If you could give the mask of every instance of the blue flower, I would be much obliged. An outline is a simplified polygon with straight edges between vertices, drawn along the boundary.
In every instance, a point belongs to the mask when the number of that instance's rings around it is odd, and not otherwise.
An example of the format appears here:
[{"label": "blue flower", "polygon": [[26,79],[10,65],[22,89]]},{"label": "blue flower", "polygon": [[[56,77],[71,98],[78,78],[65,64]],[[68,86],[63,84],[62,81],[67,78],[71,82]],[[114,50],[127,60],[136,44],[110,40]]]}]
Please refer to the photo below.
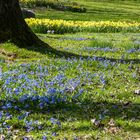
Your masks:
[{"label": "blue flower", "polygon": [[29,140],[29,138],[27,137],[23,137],[23,140]]},{"label": "blue flower", "polygon": [[56,89],[54,88],[50,88],[49,90],[48,88],[48,93],[51,94],[55,94],[56,93]]},{"label": "blue flower", "polygon": [[2,119],[3,115],[3,111],[0,111],[0,119]]},{"label": "blue flower", "polygon": [[103,75],[101,76],[100,77],[100,81],[104,86],[106,83],[106,81]]},{"label": "blue flower", "polygon": [[12,104],[9,102],[3,106],[2,105],[2,109],[7,109],[12,108]]},{"label": "blue flower", "polygon": [[76,94],[71,98],[75,99],[79,97],[84,91],[85,90],[80,90],[79,93]]},{"label": "blue flower", "polygon": [[47,140],[47,136],[42,136],[42,140]]},{"label": "blue flower", "polygon": [[50,120],[52,124],[57,124],[60,128],[61,124],[60,121],[57,120],[59,119],[51,118]]},{"label": "blue flower", "polygon": [[53,131],[52,136],[57,136],[56,132],[54,132]]}]

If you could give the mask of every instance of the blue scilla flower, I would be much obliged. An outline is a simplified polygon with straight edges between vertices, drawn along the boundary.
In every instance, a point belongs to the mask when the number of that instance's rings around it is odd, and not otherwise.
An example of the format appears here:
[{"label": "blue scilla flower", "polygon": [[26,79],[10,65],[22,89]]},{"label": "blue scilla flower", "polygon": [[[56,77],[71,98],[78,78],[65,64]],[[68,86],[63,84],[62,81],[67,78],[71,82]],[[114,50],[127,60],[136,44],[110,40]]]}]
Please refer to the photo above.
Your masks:
[{"label": "blue scilla flower", "polygon": [[19,116],[18,115],[18,120],[20,120],[24,119],[24,118],[29,116],[30,112],[25,112],[25,113]]},{"label": "blue scilla flower", "polygon": [[8,111],[5,115],[7,120],[11,119],[12,117],[12,116]]},{"label": "blue scilla flower", "polygon": [[2,78],[2,69],[0,67],[0,81]]},{"label": "blue scilla flower", "polygon": [[58,120],[54,118],[50,118],[50,120],[52,124],[56,124],[56,123]]},{"label": "blue scilla flower", "polygon": [[39,96],[32,96],[31,99],[31,101],[37,101],[39,98]]},{"label": "blue scilla flower", "polygon": [[8,123],[4,122],[3,121],[2,126],[6,126],[6,124]]},{"label": "blue scilla flower", "polygon": [[132,77],[135,78],[137,77],[137,75],[134,71],[134,73],[132,73]]},{"label": "blue scilla flower", "polygon": [[31,126],[33,124],[32,120],[30,121],[25,120],[24,123],[25,121],[26,126]]},{"label": "blue scilla flower", "polygon": [[23,140],[29,140],[29,138],[27,137],[23,137]]},{"label": "blue scilla flower", "polygon": [[46,96],[39,96],[39,99],[40,103],[44,103],[42,104],[46,103],[49,103],[49,98]]},{"label": "blue scilla flower", "polygon": [[[116,52],[118,50],[114,48],[115,49],[113,49],[109,47],[101,48],[103,47],[84,47],[84,50],[91,51],[98,51],[111,52]],[[82,47],[82,49],[83,49],[83,48]]]},{"label": "blue scilla flower", "polygon": [[12,88],[6,87],[5,89],[7,94],[12,94],[13,92],[12,93]]},{"label": "blue scilla flower", "polygon": [[59,81],[63,80],[64,76],[65,78],[64,74],[58,74],[55,78],[54,76],[54,81],[56,81],[61,82]]},{"label": "blue scilla flower", "polygon": [[57,101],[55,97],[53,96],[51,96],[51,101],[50,102],[51,104],[55,104]]},{"label": "blue scilla flower", "polygon": [[15,88],[13,89],[15,94],[18,95],[20,93],[20,89],[19,88]]},{"label": "blue scilla flower", "polygon": [[18,79],[26,79],[28,76],[25,74],[20,74],[18,77]]},{"label": "blue scilla flower", "polygon": [[47,136],[42,136],[42,140],[47,140]]},{"label": "blue scilla flower", "polygon": [[100,81],[104,86],[106,83],[106,81],[103,75],[101,76],[100,77]]},{"label": "blue scilla flower", "polygon": [[140,48],[138,49],[133,48],[129,50],[126,52],[131,53],[140,52]]},{"label": "blue scilla flower", "polygon": [[4,115],[2,110],[1,112],[0,110],[0,119],[2,119],[3,115]]},{"label": "blue scilla flower", "polygon": [[81,90],[71,98],[75,99],[77,98],[85,91],[81,89]]},{"label": "blue scilla flower", "polygon": [[12,108],[12,104],[9,102],[7,103],[3,106],[2,105],[2,109],[7,109]]},{"label": "blue scilla flower", "polygon": [[107,68],[109,64],[108,61],[103,61],[102,63],[105,68]]},{"label": "blue scilla flower", "polygon": [[29,100],[29,95],[27,94],[24,95],[19,98],[20,103],[21,102],[25,102],[28,98]]},{"label": "blue scilla flower", "polygon": [[45,103],[49,103],[49,101],[48,97],[44,97],[43,99]]},{"label": "blue scilla flower", "polygon": [[9,129],[12,127],[10,125],[6,125],[6,128]]},{"label": "blue scilla flower", "polygon": [[17,106],[14,106],[14,109],[20,111],[18,110],[22,110]]},{"label": "blue scilla flower", "polygon": [[42,125],[39,125],[37,126],[40,131],[42,129]]},{"label": "blue scilla flower", "polygon": [[53,124],[57,124],[60,128],[61,125],[61,122],[57,119],[53,118],[50,118],[50,122]]},{"label": "blue scilla flower", "polygon": [[54,132],[53,131],[52,136],[57,136],[57,134],[58,133]]},{"label": "blue scilla flower", "polygon": [[9,85],[11,81],[10,79],[6,79],[4,85]]},{"label": "blue scilla flower", "polygon": [[55,94],[56,93],[56,89],[54,88],[49,88],[47,92],[50,94]]},{"label": "blue scilla flower", "polygon": [[76,88],[80,83],[80,79],[76,80],[74,79],[70,79],[67,84],[67,89],[71,92],[75,90]]},{"label": "blue scilla flower", "polygon": [[39,103],[39,108],[42,109],[44,108],[44,103],[40,102],[42,103]]},{"label": "blue scilla flower", "polygon": [[22,114],[21,116],[16,117],[18,118],[18,120],[22,120],[23,118]]}]

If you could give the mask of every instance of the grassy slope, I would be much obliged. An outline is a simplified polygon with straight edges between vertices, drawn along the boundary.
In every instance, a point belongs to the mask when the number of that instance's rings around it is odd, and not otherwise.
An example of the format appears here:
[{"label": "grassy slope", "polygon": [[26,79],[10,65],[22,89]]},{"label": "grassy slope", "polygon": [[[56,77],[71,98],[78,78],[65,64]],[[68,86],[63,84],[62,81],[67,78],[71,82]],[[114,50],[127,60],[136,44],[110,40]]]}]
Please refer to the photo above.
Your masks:
[{"label": "grassy slope", "polygon": [[[36,107],[26,110],[19,111],[11,110],[9,111],[14,117],[10,120],[5,121],[12,126],[11,131],[17,130],[17,136],[21,138],[23,136],[32,136],[37,139],[41,139],[43,135],[52,136],[53,131],[58,134],[55,138],[53,135],[52,139],[58,139],[56,138],[64,139],[64,137],[71,140],[76,135],[82,140],[105,139],[128,140],[128,139],[137,140],[140,138],[140,103],[140,98],[138,95],[134,95],[134,90],[139,88],[139,64],[126,64],[116,63],[114,67],[111,66],[106,63],[98,62],[90,60],[77,61],[73,60],[66,60],[62,58],[53,58],[52,55],[45,54],[41,49],[40,52],[30,51],[26,49],[22,49],[9,43],[0,44],[0,67],[3,71],[7,71],[10,69],[20,69],[19,64],[24,63],[24,64],[28,63],[38,65],[46,65],[49,71],[50,80],[56,75],[63,73],[69,77],[82,77],[82,82],[86,80],[86,84],[84,86],[85,91],[83,95],[76,100],[76,104],[70,104],[64,105],[46,112],[43,110],[36,111]],[[52,46],[58,49],[83,54],[81,55],[99,56],[120,59],[120,58],[129,59],[140,59],[140,52],[138,51],[132,53],[128,53],[128,50],[135,48],[137,50],[140,46],[140,34],[104,34],[80,33],[78,34],[52,35],[46,35],[40,34],[39,37],[50,44]],[[116,2],[94,1],[89,0],[85,2],[85,0],[79,0],[80,3],[88,7],[88,13],[84,14],[65,12],[60,12],[52,10],[44,12],[39,11],[38,17],[47,17],[56,19],[91,20],[133,20],[140,21],[139,16],[140,10],[139,2],[130,1],[121,1],[120,3]],[[31,111],[31,113],[27,119],[28,120],[39,120],[43,126],[42,130],[36,129],[26,134],[24,120],[18,121],[17,117],[27,111]],[[116,126],[120,126],[119,132],[115,134],[108,133],[109,129],[105,130],[101,127],[97,127],[92,124],[90,120],[94,118],[98,120],[105,115],[102,123],[109,127],[108,123],[110,119],[114,119]],[[108,82],[103,90],[102,84],[99,81],[98,77],[91,80],[87,76],[91,74],[104,74]],[[59,119],[63,125],[60,129],[57,125],[51,125],[49,120],[52,117]],[[105,48],[113,50],[115,49],[115,52],[111,52]],[[99,50],[93,49],[95,48],[99,48]],[[9,134],[5,130],[6,135]],[[31,70],[36,68],[31,67]],[[80,102],[84,102],[81,105]]]},{"label": "grassy slope", "polygon": [[[140,45],[140,34],[128,33],[120,34],[122,33],[77,33],[75,34],[55,35],[39,34],[39,37],[44,40],[43,41],[47,42],[52,46],[60,50],[62,50],[72,52],[77,54],[93,56],[95,55],[96,56],[108,57],[118,59],[122,57],[123,54],[125,57],[125,59],[138,59],[140,56],[139,57],[139,52],[137,51],[133,53],[129,53],[129,50],[134,49],[138,50]],[[24,58],[28,60],[29,59],[35,59],[44,57],[43,55],[33,52],[32,51],[30,55],[27,53],[31,51],[26,51],[26,49],[23,50],[16,47],[11,48],[11,46],[9,46],[1,45],[1,50],[5,50],[5,52],[13,53],[17,53],[18,55],[19,56],[15,59],[24,59]],[[109,48],[110,48],[110,52],[109,50],[106,51],[102,50],[99,49],[106,49]],[[6,56],[5,54],[3,55],[1,53],[1,56]],[[100,50],[96,50],[95,48],[100,48],[98,49]],[[25,54],[24,52],[25,50]]]},{"label": "grassy slope", "polygon": [[36,10],[37,12],[37,17],[40,18],[60,19],[73,20],[96,20],[94,21],[106,20],[119,21],[117,20],[125,21],[129,21],[133,20],[136,21],[140,21],[140,1],[110,1],[106,0],[102,1],[92,0],[77,0],[77,2],[87,8],[87,13],[81,13],[65,12],[61,11],[49,10],[44,11],[44,9],[42,10]]},{"label": "grassy slope", "polygon": [[[76,102],[78,104],[70,104],[59,106],[59,108],[51,109],[49,113],[47,110],[45,114],[43,109],[36,112],[36,107],[26,110],[32,112],[28,118],[27,116],[27,120],[39,120],[43,125],[43,129],[41,130],[36,129],[26,134],[23,121],[17,121],[18,112],[9,111],[13,116],[12,120],[6,121],[10,124],[15,128],[19,130],[18,137],[20,133],[22,135],[19,137],[26,136],[32,136],[39,140],[47,132],[47,136],[50,137],[52,132],[56,132],[58,135],[52,138],[55,139],[59,138],[61,139],[65,138],[72,139],[75,135],[82,139],[86,137],[90,140],[95,139],[112,139],[138,139],[140,135],[139,131],[140,127],[140,123],[139,118],[140,114],[139,111],[139,107],[140,97],[133,93],[135,89],[138,89],[139,85],[139,74],[137,70],[138,64],[134,64],[130,70],[131,64],[126,64],[116,63],[114,67],[113,67],[105,62],[98,62],[91,60],[76,61],[72,60],[66,60],[61,58],[55,59],[50,55],[42,54],[38,52],[30,51],[26,49],[21,49],[8,43],[1,46],[1,50],[4,50],[8,55],[0,55],[7,61],[0,63],[3,70],[8,71],[9,67],[6,63],[10,64],[11,69],[17,69],[21,68],[18,65],[22,63],[34,63],[35,61],[36,69],[38,64],[47,66],[50,77],[50,79],[62,72],[70,78],[74,77],[80,78],[83,83],[86,79],[86,84],[83,86],[84,90],[83,96],[79,97]],[[47,42],[51,45],[61,50],[69,51],[82,54],[82,55],[99,56],[111,58],[122,58],[123,54],[125,59],[137,59],[140,57],[139,52],[128,53],[127,51],[134,48],[138,49],[140,39],[139,34],[91,34],[84,33],[86,34],[77,34],[73,35],[69,34],[65,35],[39,35],[43,40]],[[100,116],[104,116],[103,122],[108,129],[108,123],[111,118],[115,121],[116,125],[120,127],[119,132],[115,136],[110,129],[105,131],[102,127],[96,127],[89,121],[94,118],[100,119]],[[93,74],[104,74],[108,81],[108,82],[104,88],[100,82],[98,83],[99,78],[93,78],[91,82],[89,76],[89,80],[87,76]],[[50,120],[51,116],[60,120],[63,127],[60,128],[56,126],[50,125]],[[116,49],[116,51],[112,52],[105,50],[91,50],[96,47],[101,48],[107,48]],[[13,58],[8,54],[17,54],[17,57]],[[133,74],[136,74],[136,77],[133,77]],[[25,110],[19,113],[22,114]],[[34,69],[32,66],[30,70]],[[112,133],[108,133],[110,130]]]}]

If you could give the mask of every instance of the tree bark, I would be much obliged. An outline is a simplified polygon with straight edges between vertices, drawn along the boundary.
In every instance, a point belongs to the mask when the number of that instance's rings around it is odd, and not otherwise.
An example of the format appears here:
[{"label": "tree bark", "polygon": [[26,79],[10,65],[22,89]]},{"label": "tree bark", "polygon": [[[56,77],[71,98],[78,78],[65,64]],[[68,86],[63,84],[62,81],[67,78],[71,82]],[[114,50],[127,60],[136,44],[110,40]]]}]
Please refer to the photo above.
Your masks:
[{"label": "tree bark", "polygon": [[47,43],[45,43],[38,38],[32,31],[28,26],[25,21],[23,17],[21,9],[19,4],[19,0],[0,0],[0,43],[2,43],[10,40],[10,41],[14,43],[20,47],[24,47],[30,50],[39,51],[37,52],[45,53],[50,52],[55,54],[60,57],[71,57],[69,56],[75,57],[79,56],[72,53],[61,51],[58,50],[49,46]]},{"label": "tree bark", "polygon": [[39,46],[44,45],[49,47],[49,45],[45,43],[42,42],[32,31],[28,26],[25,21],[23,17],[21,9],[19,5],[19,0],[0,0],[0,43],[4,42],[9,40],[16,44],[24,46]]}]

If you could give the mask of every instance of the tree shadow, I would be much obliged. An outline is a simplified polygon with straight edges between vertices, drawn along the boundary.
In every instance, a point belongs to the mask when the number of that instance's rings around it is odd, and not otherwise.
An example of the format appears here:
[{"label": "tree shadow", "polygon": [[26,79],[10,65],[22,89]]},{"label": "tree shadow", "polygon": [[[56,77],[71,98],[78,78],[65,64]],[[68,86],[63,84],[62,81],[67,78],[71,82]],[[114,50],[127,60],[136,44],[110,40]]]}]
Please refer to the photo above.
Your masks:
[{"label": "tree shadow", "polygon": [[[72,123],[76,121],[80,122],[81,121],[89,121],[90,123],[90,120],[95,118],[98,120],[108,118],[108,122],[111,119],[116,120],[120,120],[125,122],[126,124],[126,126],[120,126],[125,130],[131,131],[134,132],[139,132],[140,128],[138,125],[138,127],[133,125],[127,125],[127,121],[131,121],[138,122],[140,118],[140,111],[139,113],[140,108],[140,104],[138,103],[120,103],[116,102],[116,103],[105,101],[102,102],[102,101],[99,102],[87,100],[81,103],[76,101],[70,102],[64,102],[56,104],[47,104],[42,108],[40,110],[39,106],[39,102],[37,101],[28,100],[25,104],[23,104],[18,100],[8,100],[10,101],[4,100],[0,102],[7,103],[12,103],[13,107],[15,106],[19,108],[14,108],[2,109],[0,105],[0,110],[11,111],[9,112],[15,113],[15,110],[18,115],[22,112],[25,111],[26,111],[33,115],[36,114],[42,115],[49,114],[50,116],[58,119],[62,122],[66,122],[70,119],[71,119],[70,122],[72,122]],[[85,129],[89,129],[88,127],[84,126],[80,126],[79,129],[79,131],[85,131]],[[27,103],[29,106],[27,107],[25,107],[26,105]],[[66,125],[65,131],[68,129]],[[30,106],[29,104],[30,103],[31,103]]]},{"label": "tree shadow", "polygon": [[18,44],[19,48],[25,48],[30,51],[33,51],[38,52],[42,54],[50,54],[48,53],[54,54],[50,57],[63,58],[70,59],[74,58],[79,59],[89,59],[99,61],[107,61],[121,63],[127,64],[126,63],[140,64],[140,59],[119,59],[106,57],[92,56],[83,55],[77,54],[70,52],[60,50],[54,49],[56,48],[51,47],[47,44],[42,41],[41,44],[41,46],[40,47],[34,46],[22,46]]}]

